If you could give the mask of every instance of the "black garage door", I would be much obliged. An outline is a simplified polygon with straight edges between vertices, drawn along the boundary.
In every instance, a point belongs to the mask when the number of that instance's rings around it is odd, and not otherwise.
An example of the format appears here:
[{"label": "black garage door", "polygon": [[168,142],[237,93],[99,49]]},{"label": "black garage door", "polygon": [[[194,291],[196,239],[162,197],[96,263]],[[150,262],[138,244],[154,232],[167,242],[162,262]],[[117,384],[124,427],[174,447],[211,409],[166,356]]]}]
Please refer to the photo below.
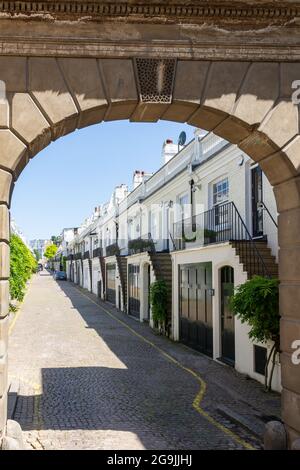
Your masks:
[{"label": "black garage door", "polygon": [[212,316],[212,263],[200,263],[202,264],[180,265],[179,294],[180,335],[180,340],[184,343],[210,356],[213,356],[213,339]]}]

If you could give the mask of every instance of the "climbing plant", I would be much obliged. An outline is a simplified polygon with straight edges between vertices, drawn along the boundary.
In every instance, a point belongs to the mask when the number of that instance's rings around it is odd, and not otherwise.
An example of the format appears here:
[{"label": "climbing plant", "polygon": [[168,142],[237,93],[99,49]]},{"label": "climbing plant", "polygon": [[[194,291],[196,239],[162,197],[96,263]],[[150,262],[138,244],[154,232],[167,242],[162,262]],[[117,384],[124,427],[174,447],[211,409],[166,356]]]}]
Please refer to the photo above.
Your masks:
[{"label": "climbing plant", "polygon": [[10,242],[10,277],[9,281],[10,285],[10,295],[12,300],[22,301],[24,297],[26,284],[33,272],[35,272],[37,268],[37,262],[34,256],[29,249],[24,243],[18,235],[12,234]]},{"label": "climbing plant", "polygon": [[165,281],[161,280],[157,280],[151,284],[150,289],[150,302],[152,310],[152,317],[155,325],[160,329],[165,329],[167,318],[167,305],[168,289]]},{"label": "climbing plant", "polygon": [[[280,320],[279,309],[279,283],[278,279],[272,279],[259,276],[255,276],[236,288],[234,294],[230,300],[230,305],[233,312],[237,317],[241,319],[242,323],[247,323],[250,327],[249,337],[253,340],[265,343],[272,340],[273,345],[268,355],[265,368],[265,387],[270,391],[275,364],[276,355],[279,351],[280,345],[280,333],[279,324]],[[272,359],[272,366],[268,381],[268,365]]]}]

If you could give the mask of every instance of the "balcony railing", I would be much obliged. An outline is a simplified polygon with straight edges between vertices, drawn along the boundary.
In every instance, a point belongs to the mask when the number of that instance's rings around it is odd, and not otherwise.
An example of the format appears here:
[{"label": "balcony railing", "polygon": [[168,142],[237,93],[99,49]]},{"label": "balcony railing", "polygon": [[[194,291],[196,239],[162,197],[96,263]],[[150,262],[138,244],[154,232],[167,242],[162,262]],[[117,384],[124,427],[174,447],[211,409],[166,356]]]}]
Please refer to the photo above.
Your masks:
[{"label": "balcony railing", "polygon": [[83,259],[89,259],[90,257],[90,251],[88,250],[86,251],[85,251],[83,255]]},{"label": "balcony railing", "polygon": [[95,248],[93,251],[93,258],[97,258],[103,256],[103,252],[102,248],[98,247],[99,248]]},{"label": "balcony railing", "polygon": [[82,259],[82,254],[80,253],[75,253],[74,255],[74,259],[77,260]]},{"label": "balcony railing", "polygon": [[73,254],[69,254],[66,258],[67,261],[70,261],[74,259],[74,255]]},{"label": "balcony railing", "polygon": [[145,252],[149,252],[153,251],[154,245],[154,243],[151,237],[151,234],[147,234],[146,236],[142,236],[128,241],[128,250],[130,255]]},{"label": "balcony railing", "polygon": [[238,210],[233,202],[229,202],[215,207],[212,209],[174,224],[172,240],[174,250],[182,250],[186,248],[198,247],[225,242],[235,242],[235,246],[244,251],[245,256],[251,258],[255,271],[264,273],[262,275],[268,275],[264,261]]},{"label": "balcony railing", "polygon": [[120,254],[120,250],[118,245],[117,243],[113,243],[113,244],[106,246],[105,252],[106,254],[106,256],[118,256]]}]

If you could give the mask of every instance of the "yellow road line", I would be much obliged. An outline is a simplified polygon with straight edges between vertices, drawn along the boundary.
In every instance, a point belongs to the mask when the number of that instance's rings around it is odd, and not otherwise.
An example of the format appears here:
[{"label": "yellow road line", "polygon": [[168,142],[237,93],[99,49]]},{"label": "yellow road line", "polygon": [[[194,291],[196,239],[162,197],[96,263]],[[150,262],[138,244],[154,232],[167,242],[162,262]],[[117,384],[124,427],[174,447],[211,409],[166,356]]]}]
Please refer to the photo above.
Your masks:
[{"label": "yellow road line", "polygon": [[108,315],[115,320],[121,324],[126,328],[132,333],[143,341],[150,345],[171,362],[175,364],[183,370],[192,375],[200,384],[200,389],[195,398],[192,405],[195,410],[201,415],[205,418],[214,426],[220,430],[225,434],[230,437],[245,448],[249,450],[256,450],[253,446],[245,441],[241,438],[235,433],[217,421],[207,412],[200,406],[206,391],[206,383],[201,377],[198,373],[186,367],[178,361],[173,357],[167,353],[154,343],[143,336],[130,327],[127,323],[119,319],[103,306],[93,300],[76,287],[74,286],[77,291],[91,302],[101,309]]}]

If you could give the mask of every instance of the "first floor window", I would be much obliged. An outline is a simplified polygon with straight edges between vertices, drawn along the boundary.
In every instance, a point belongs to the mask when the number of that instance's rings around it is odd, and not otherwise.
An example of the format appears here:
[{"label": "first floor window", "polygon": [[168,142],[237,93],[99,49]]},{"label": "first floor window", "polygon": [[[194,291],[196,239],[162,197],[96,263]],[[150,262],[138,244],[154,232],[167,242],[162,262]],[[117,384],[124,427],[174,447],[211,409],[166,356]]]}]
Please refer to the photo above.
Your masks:
[{"label": "first floor window", "polygon": [[228,202],[229,192],[229,183],[227,177],[220,180],[213,184],[213,199],[214,217],[216,226],[224,225],[228,223],[228,208],[225,204]]}]

